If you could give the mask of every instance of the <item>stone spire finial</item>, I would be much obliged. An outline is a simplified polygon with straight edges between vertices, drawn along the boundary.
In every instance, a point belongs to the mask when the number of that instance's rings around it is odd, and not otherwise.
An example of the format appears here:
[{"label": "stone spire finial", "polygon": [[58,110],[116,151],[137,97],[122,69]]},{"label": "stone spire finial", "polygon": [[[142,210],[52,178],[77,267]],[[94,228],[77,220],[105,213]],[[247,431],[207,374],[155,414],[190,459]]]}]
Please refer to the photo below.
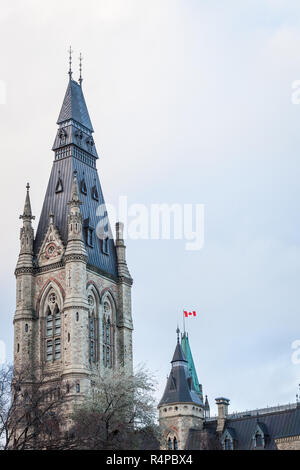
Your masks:
[{"label": "stone spire finial", "polygon": [[177,327],[176,331],[177,335],[177,341],[178,345],[180,340],[179,339],[180,334],[180,330],[178,326]]},{"label": "stone spire finial", "polygon": [[80,202],[79,194],[77,178],[77,173],[76,169],[73,173],[73,178],[71,194],[71,199],[68,204],[72,206],[78,206],[82,204],[81,200]]},{"label": "stone spire finial", "polygon": [[29,191],[30,187],[29,183],[27,183],[26,188],[27,189],[25,201],[23,214],[21,216],[20,214],[20,219],[23,219],[23,221],[27,220],[28,221],[34,220],[35,218],[32,214],[30,198]]}]

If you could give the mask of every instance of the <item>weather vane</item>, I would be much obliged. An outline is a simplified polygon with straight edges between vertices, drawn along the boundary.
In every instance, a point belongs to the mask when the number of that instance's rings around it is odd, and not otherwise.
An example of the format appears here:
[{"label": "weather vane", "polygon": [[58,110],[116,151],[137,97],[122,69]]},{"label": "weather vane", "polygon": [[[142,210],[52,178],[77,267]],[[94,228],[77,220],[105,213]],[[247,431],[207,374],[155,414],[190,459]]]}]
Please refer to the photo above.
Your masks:
[{"label": "weather vane", "polygon": [[82,80],[82,63],[83,57],[81,53],[80,52],[79,61],[79,70],[80,74],[79,81],[80,86],[81,86],[83,78]]},{"label": "weather vane", "polygon": [[70,45],[69,52],[69,73],[68,71],[70,79],[72,78],[72,55],[73,51],[72,50]]}]

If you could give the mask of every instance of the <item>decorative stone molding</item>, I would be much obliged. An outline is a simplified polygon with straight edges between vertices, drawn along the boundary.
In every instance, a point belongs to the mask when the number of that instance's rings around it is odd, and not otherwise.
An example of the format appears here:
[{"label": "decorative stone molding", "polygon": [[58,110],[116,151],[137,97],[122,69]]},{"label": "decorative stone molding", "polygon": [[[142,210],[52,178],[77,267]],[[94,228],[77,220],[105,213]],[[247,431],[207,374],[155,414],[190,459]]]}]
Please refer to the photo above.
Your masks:
[{"label": "decorative stone molding", "polygon": [[85,306],[81,305],[82,306],[76,305],[70,305],[72,306],[67,306],[63,308],[63,312],[66,312],[68,310],[80,310],[78,309],[82,310],[89,311],[89,308]]},{"label": "decorative stone molding", "polygon": [[35,268],[33,267],[19,267],[21,268],[16,268],[15,271],[15,276],[17,276],[21,274],[34,274],[35,270]]},{"label": "decorative stone molding", "polygon": [[85,255],[79,254],[67,254],[69,255],[65,255],[64,259],[65,263],[71,261],[81,261],[85,263],[87,263],[88,259],[89,258]]},{"label": "decorative stone molding", "polygon": [[130,278],[122,276],[119,276],[118,279],[118,284],[124,283],[125,284],[129,286],[130,288],[133,284],[133,280]]}]

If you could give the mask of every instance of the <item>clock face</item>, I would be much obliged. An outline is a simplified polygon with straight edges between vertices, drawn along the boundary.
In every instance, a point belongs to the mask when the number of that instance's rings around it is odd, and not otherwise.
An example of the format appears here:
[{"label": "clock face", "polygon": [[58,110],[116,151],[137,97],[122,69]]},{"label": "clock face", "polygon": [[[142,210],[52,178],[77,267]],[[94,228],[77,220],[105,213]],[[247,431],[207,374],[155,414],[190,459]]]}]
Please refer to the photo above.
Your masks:
[{"label": "clock face", "polygon": [[57,249],[55,244],[53,243],[52,243],[48,245],[46,249],[46,255],[49,259],[50,258],[56,255]]}]

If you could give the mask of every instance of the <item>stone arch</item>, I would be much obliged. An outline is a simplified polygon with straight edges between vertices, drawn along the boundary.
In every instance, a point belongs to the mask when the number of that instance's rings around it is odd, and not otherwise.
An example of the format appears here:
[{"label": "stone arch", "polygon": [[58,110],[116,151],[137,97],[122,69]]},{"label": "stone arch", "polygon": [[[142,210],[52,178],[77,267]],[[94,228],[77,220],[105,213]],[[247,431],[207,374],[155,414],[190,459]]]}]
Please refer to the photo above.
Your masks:
[{"label": "stone arch", "polygon": [[101,291],[100,303],[101,305],[101,311],[102,317],[104,314],[104,305],[106,301],[110,304],[112,315],[112,320],[115,325],[117,322],[117,304],[114,295],[110,289],[106,288]]},{"label": "stone arch", "polygon": [[60,289],[58,281],[52,279],[47,281],[42,289],[37,303],[38,307],[39,323],[40,351],[41,361],[46,364],[51,364],[62,359],[63,344],[62,323],[62,316],[64,300],[64,292]]},{"label": "stone arch", "polygon": [[105,288],[102,292],[101,301],[101,330],[102,358],[102,363],[105,368],[113,368],[116,362],[116,349],[117,345],[116,336],[116,320],[117,322],[116,312],[117,312],[115,299],[110,289]]},{"label": "stone arch", "polygon": [[[99,362],[101,353],[100,350],[101,326],[101,320],[100,293],[95,282],[91,280],[86,285],[86,289],[88,304],[88,312],[89,346],[89,359],[91,365]],[[90,301],[92,296],[92,302]]]},{"label": "stone arch", "polygon": [[37,300],[36,305],[36,317],[39,318],[40,314],[40,309],[41,307],[43,312],[43,306],[48,295],[52,289],[55,291],[58,296],[58,300],[60,304],[59,306],[62,311],[63,307],[65,295],[65,292],[63,288],[59,282],[54,278],[49,278],[42,287]]},{"label": "stone arch", "polygon": [[92,280],[91,280],[89,281],[88,281],[86,285],[86,290],[88,291],[92,286],[95,291],[96,295],[97,295],[99,304],[100,304],[101,296],[100,292],[96,283]]}]

